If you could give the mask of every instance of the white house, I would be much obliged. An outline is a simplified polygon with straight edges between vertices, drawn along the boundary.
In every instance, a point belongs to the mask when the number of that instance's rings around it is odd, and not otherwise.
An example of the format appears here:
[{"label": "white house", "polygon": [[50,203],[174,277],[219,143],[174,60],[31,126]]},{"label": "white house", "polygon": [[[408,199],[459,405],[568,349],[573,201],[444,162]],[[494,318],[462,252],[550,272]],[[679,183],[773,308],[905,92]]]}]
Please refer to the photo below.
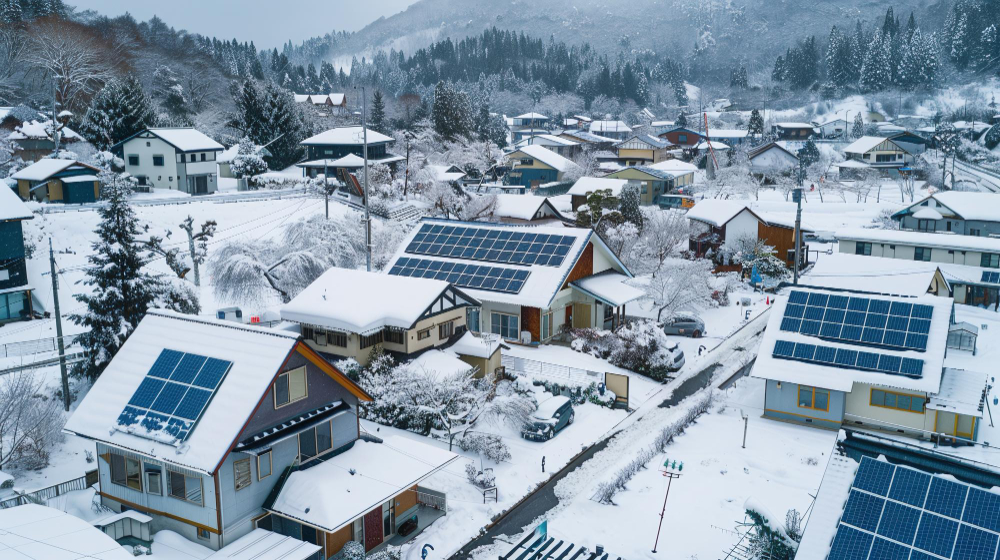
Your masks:
[{"label": "white house", "polygon": [[869,136],[863,136],[843,149],[846,158],[867,164],[875,169],[894,170],[912,162],[913,158],[907,151],[888,138]]},{"label": "white house", "polygon": [[218,191],[218,180],[217,155],[225,150],[223,146],[198,130],[188,127],[184,128],[148,128],[112,146],[112,151],[124,159],[126,172],[136,177],[141,185],[180,191],[195,195],[212,193]]},{"label": "white house", "polygon": [[776,141],[764,145],[750,151],[748,155],[752,172],[761,175],[770,175],[779,174],[797,168],[798,164],[797,148],[793,146],[794,142],[782,141]]},{"label": "white house", "polygon": [[622,141],[632,135],[632,128],[620,120],[598,120],[590,123],[589,131],[590,133],[617,140]]},{"label": "white house", "polygon": [[820,135],[824,138],[841,138],[848,129],[849,123],[844,119],[838,118],[837,117],[819,122],[814,122],[816,128],[820,131]]}]

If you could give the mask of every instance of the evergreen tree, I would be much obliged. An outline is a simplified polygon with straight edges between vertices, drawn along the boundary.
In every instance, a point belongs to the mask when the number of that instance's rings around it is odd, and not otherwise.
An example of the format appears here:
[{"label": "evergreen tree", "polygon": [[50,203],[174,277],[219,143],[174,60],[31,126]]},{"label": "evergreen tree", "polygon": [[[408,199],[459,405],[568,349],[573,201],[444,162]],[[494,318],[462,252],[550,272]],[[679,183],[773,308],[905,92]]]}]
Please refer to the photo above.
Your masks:
[{"label": "evergreen tree", "polygon": [[20,0],[2,0],[0,3],[0,21],[7,24],[14,24],[23,20],[24,16]]},{"label": "evergreen tree", "polygon": [[302,116],[292,96],[288,91],[269,81],[258,82],[248,79],[233,89],[236,110],[229,124],[258,145],[267,145],[271,155],[266,158],[269,166],[274,169],[282,169],[298,161],[301,154],[301,148],[299,144],[306,132]]},{"label": "evergreen tree", "polygon": [[71,315],[70,320],[85,328],[83,333],[76,340],[87,352],[87,358],[73,367],[74,374],[93,379],[97,378],[127,339],[156,299],[159,280],[143,272],[144,260],[135,239],[141,232],[136,215],[129,202],[132,180],[116,173],[106,172],[101,175],[102,193],[108,204],[99,210],[101,221],[96,231],[98,238],[92,245],[94,250],[88,261],[86,285],[93,287],[93,293],[74,295],[77,300],[86,306],[85,313]]},{"label": "evergreen tree", "polygon": [[804,167],[808,167],[820,160],[820,153],[814,141],[810,138],[797,153],[800,164]]},{"label": "evergreen tree", "polygon": [[984,143],[988,149],[992,150],[997,147],[1000,143],[1000,125],[993,125],[987,132],[984,139]]},{"label": "evergreen tree", "polygon": [[748,125],[748,132],[751,137],[762,137],[764,133],[764,122],[761,114],[758,109],[753,109],[750,115]]},{"label": "evergreen tree", "polygon": [[465,92],[457,91],[450,82],[439,82],[435,88],[433,107],[431,111],[434,130],[447,140],[454,140],[464,136],[468,136],[472,128],[471,108],[468,96]]},{"label": "evergreen tree", "polygon": [[860,112],[855,115],[855,116],[851,131],[851,137],[855,139],[861,138],[864,134],[864,124],[862,116]]},{"label": "evergreen tree", "polygon": [[96,95],[84,118],[80,131],[94,146],[101,150],[107,150],[113,145],[154,124],[155,116],[150,99],[143,90],[137,78],[133,74],[126,77],[112,80]]},{"label": "evergreen tree", "polygon": [[679,113],[679,114],[675,122],[675,126],[680,127],[688,127],[687,119],[683,111]]},{"label": "evergreen tree", "polygon": [[371,110],[368,121],[368,125],[370,129],[388,135],[389,131],[388,123],[386,118],[385,107],[383,96],[380,90],[376,89],[373,95]]},{"label": "evergreen tree", "polygon": [[876,31],[864,59],[859,84],[862,91],[871,92],[882,91],[891,84],[891,64],[889,48],[880,32]]},{"label": "evergreen tree", "polygon": [[779,55],[775,61],[771,76],[774,81],[784,81],[786,74],[786,69],[785,58]]},{"label": "evergreen tree", "polygon": [[625,221],[634,224],[637,229],[641,231],[643,227],[643,216],[640,206],[640,195],[638,186],[634,185],[630,185],[623,188],[620,200],[620,210],[622,217]]}]

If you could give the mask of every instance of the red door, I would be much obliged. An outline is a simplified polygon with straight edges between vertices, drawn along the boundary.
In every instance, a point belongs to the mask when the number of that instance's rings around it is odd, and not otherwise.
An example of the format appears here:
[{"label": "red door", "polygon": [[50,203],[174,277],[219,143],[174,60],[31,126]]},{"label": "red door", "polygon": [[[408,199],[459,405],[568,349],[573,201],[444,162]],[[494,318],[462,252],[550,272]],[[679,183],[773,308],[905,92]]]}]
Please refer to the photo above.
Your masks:
[{"label": "red door", "polygon": [[364,517],[364,532],[365,548],[366,552],[371,550],[383,542],[383,533],[382,508],[379,507],[367,513]]}]

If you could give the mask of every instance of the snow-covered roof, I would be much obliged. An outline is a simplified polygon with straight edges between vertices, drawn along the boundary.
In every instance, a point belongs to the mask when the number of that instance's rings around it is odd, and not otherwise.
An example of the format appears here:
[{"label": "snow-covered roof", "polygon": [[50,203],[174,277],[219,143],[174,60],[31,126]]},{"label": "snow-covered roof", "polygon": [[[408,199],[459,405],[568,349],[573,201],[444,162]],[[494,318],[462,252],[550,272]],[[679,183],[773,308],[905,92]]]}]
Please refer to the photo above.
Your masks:
[{"label": "snow-covered roof", "polygon": [[0,221],[8,221],[32,219],[33,215],[29,208],[25,205],[18,194],[14,190],[3,185],[0,185]]},{"label": "snow-covered roof", "polygon": [[617,140],[592,133],[587,131],[579,130],[568,130],[560,133],[565,136],[570,136],[585,142],[592,143],[615,143]]},{"label": "snow-covered roof", "polygon": [[748,211],[757,218],[757,217],[747,204],[735,201],[715,199],[703,199],[695,204],[686,215],[687,219],[709,224],[716,227],[721,227],[734,218],[743,211]]},{"label": "snow-covered roof", "polygon": [[474,367],[468,363],[461,360],[452,348],[443,350],[439,349],[434,349],[428,350],[422,353],[417,357],[411,360],[406,367],[413,368],[412,371],[419,371],[431,374],[437,379],[444,377],[462,374],[467,374]]},{"label": "snow-covered roof", "polygon": [[564,172],[579,167],[576,163],[540,145],[527,145],[519,148],[518,151],[538,160],[559,172]]},{"label": "snow-covered roof", "polygon": [[867,256],[843,253],[819,254],[814,265],[799,281],[802,285],[833,289],[903,296],[919,296],[927,293],[939,269],[937,263]]},{"label": "snow-covered roof", "polygon": [[263,529],[257,528],[209,556],[206,560],[306,560],[323,548],[318,545],[303,541]]},{"label": "snow-covered roof", "polygon": [[692,173],[697,172],[697,166],[677,159],[670,159],[647,165],[646,167],[670,173],[675,177],[678,177]]},{"label": "snow-covered roof", "polygon": [[833,166],[841,169],[867,169],[871,167],[870,165],[861,161],[850,159],[844,161],[835,163],[834,162]]},{"label": "snow-covered roof", "polygon": [[[340,158],[334,159],[323,159],[306,161],[296,164],[297,167],[308,168],[332,168],[359,169],[364,167],[364,159],[354,154],[348,154]],[[377,161],[369,160],[369,164],[378,163]]]},{"label": "snow-covered roof", "polygon": [[839,240],[859,241],[886,244],[898,244],[942,248],[956,250],[968,250],[980,252],[1000,252],[1000,239],[995,238],[942,233],[935,233],[901,230],[868,229],[862,228],[849,228],[836,231],[835,238]]},{"label": "snow-covered roof", "polygon": [[802,128],[814,129],[813,125],[809,123],[799,122],[779,122],[774,125],[781,128],[797,129]]},{"label": "snow-covered roof", "polygon": [[748,152],[748,157],[752,160],[765,153],[773,149],[777,149],[785,152],[797,159],[797,152],[800,147],[796,147],[790,141],[775,141],[763,145],[753,149]]},{"label": "snow-covered roof", "polygon": [[822,127],[840,122],[846,123],[847,122],[844,118],[834,117],[828,119],[821,122],[817,122],[815,126]]},{"label": "snow-covered roof", "polygon": [[420,482],[458,458],[455,453],[402,436],[386,436],[381,444],[358,439],[349,450],[308,468],[290,473],[271,509],[276,512],[331,532],[337,531],[374,508]]},{"label": "snow-covered roof", "polygon": [[[965,220],[975,220],[1000,222],[1000,194],[987,192],[943,191],[931,195],[938,203],[950,209]],[[909,207],[914,208],[923,201]]]},{"label": "snow-covered roof", "polygon": [[568,190],[567,194],[572,195],[585,196],[592,192],[600,190],[611,190],[613,196],[620,196],[623,188],[629,182],[625,179],[601,178],[597,177],[582,177],[576,181],[572,187]]},{"label": "snow-covered roof", "polygon": [[306,102],[310,99],[310,95],[308,94],[294,94],[294,101],[298,103]]},{"label": "snow-covered roof", "polygon": [[471,356],[479,358],[488,358],[492,356],[500,349],[499,339],[496,335],[478,336],[471,333],[471,331],[466,331],[467,332],[447,349],[459,355]]},{"label": "snow-covered roof", "polygon": [[[334,128],[320,133],[304,140],[299,144],[303,145],[364,145],[364,132],[361,126],[347,126]],[[394,142],[393,138],[380,133],[371,129],[367,129],[367,140],[369,145],[374,144]]]},{"label": "snow-covered roof", "polygon": [[451,182],[460,180],[467,175],[462,171],[448,171],[455,166],[441,165],[429,165],[427,166],[434,174],[437,181]]},{"label": "snow-covered roof", "polygon": [[56,174],[78,163],[73,160],[48,158],[44,158],[12,174],[11,179],[16,179],[32,181],[43,181],[47,180]]},{"label": "snow-covered roof", "polygon": [[919,219],[941,220],[943,217],[940,212],[933,208],[929,207],[923,207],[914,212],[913,217]]},{"label": "snow-covered roof", "polygon": [[[9,139],[13,140],[36,139],[51,139],[51,133],[52,129],[51,120],[45,119],[41,120],[35,120],[25,121],[20,125],[9,135]],[[63,127],[60,132],[64,141],[69,140],[80,140],[83,138],[79,134],[67,127]]]},{"label": "snow-covered roof", "polygon": [[535,144],[546,145],[561,146],[570,147],[579,145],[579,143],[571,140],[550,134],[540,134],[520,139],[514,146],[519,148],[525,145],[531,145]]},{"label": "snow-covered roof", "polygon": [[[503,218],[508,218],[529,221],[533,219],[541,208],[547,204],[547,198],[536,196],[529,194],[497,194],[497,208],[495,212],[495,216]],[[550,209],[558,215],[558,212],[553,205]]]},{"label": "snow-covered roof", "polygon": [[630,277],[616,272],[603,272],[574,281],[571,284],[590,296],[611,306],[618,307],[645,297],[645,292],[625,283]]},{"label": "snow-covered roof", "polygon": [[150,128],[148,131],[170,144],[179,150],[184,152],[197,151],[221,151],[226,148],[208,136],[194,128],[188,127],[180,127],[176,128]]},{"label": "snow-covered roof", "polygon": [[671,127],[676,125],[676,121],[668,120],[662,120],[658,121],[652,121],[651,124],[652,127]]},{"label": "snow-covered roof", "polygon": [[[851,392],[854,383],[864,383],[933,394],[939,391],[953,301],[949,298],[925,295],[914,298],[906,298],[876,295],[855,297],[869,297],[883,301],[928,305],[933,308],[925,351],[878,348],[823,339],[796,332],[780,330],[788,300],[787,293],[785,297],[777,297],[771,310],[769,319],[751,375],[754,377],[845,392]],[[922,375],[918,378],[774,357],[775,343],[780,340],[794,343],[819,344],[829,348],[872,352],[896,357],[923,360]],[[795,291],[828,295],[846,295],[842,292],[799,287]]]},{"label": "snow-covered roof", "polygon": [[989,376],[985,373],[945,367],[940,388],[936,394],[929,398],[926,405],[928,409],[944,411],[981,418],[986,395],[985,390]]},{"label": "snow-covered roof", "polygon": [[538,113],[533,112],[529,112],[518,116],[513,118],[518,119],[523,119],[544,120],[548,120],[549,118],[548,116]]},{"label": "snow-covered roof", "polygon": [[85,174],[83,175],[75,175],[67,177],[61,179],[63,183],[93,182],[98,181],[98,177],[93,174]]},{"label": "snow-covered roof", "polygon": [[749,130],[737,129],[710,129],[707,136],[713,139],[729,139],[746,138],[749,134]]},{"label": "snow-covered roof", "polygon": [[[497,292],[466,287],[461,291],[478,300],[536,307],[545,309],[562,288],[570,272],[588,244],[593,241],[596,251],[602,251],[612,262],[618,262],[599,236],[594,235],[590,228],[565,227],[561,225],[521,225],[478,222],[464,222],[440,219],[423,219],[420,224],[464,227],[473,229],[496,230],[500,232],[525,233],[569,237],[573,240],[560,266],[536,265],[515,265],[489,261],[455,257],[439,257],[405,252],[407,248],[421,231],[421,227],[415,227],[402,242],[387,269],[391,269],[400,258],[418,258],[426,260],[480,266],[486,266],[530,272],[518,293]],[[622,270],[628,273],[625,267],[621,266]]]},{"label": "snow-covered roof", "polygon": [[889,139],[884,137],[868,136],[862,136],[843,149],[843,153],[852,153],[863,154],[868,152]]},{"label": "snow-covered roof", "polygon": [[[131,450],[205,473],[211,473],[218,467],[228,451],[299,339],[294,333],[187,315],[161,310],[150,310],[115,356],[66,424],[65,429],[81,436]],[[207,406],[200,420],[180,447],[117,429],[117,419],[164,348],[233,362],[231,368]]]},{"label": "snow-covered roof", "polygon": [[389,327],[409,329],[449,286],[446,281],[423,278],[414,278],[339,268],[330,269],[314,281],[281,309],[282,320],[323,327],[343,332],[367,334]]},{"label": "snow-covered roof", "polygon": [[855,475],[859,463],[845,455],[831,452],[816,498],[795,555],[807,559],[822,559],[828,557]]},{"label": "snow-covered roof", "polygon": [[621,120],[597,120],[590,123],[589,130],[592,133],[598,134],[605,133],[619,133],[617,132],[631,133],[633,129]]},{"label": "snow-covered roof", "polygon": [[111,537],[82,519],[51,507],[31,503],[0,510],[0,556],[6,560],[134,560],[132,555]]},{"label": "snow-covered roof", "polygon": [[701,150],[707,150],[710,148],[716,151],[723,151],[728,150],[731,148],[723,142],[717,141],[711,142],[707,141],[703,141],[694,146],[694,149]]}]

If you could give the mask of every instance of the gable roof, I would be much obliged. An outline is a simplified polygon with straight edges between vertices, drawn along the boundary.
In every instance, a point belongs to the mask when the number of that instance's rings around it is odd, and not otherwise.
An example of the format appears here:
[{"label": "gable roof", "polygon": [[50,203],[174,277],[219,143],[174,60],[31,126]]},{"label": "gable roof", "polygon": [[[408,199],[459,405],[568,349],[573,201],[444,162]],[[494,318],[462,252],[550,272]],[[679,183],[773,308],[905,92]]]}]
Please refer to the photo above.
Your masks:
[{"label": "gable roof", "polygon": [[[931,195],[927,198],[933,198],[940,204],[950,209],[965,220],[974,220],[1000,222],[1000,194],[987,192],[942,191]],[[924,201],[920,201],[912,205],[908,209],[916,208]]]},{"label": "gable roof", "polygon": [[616,147],[620,148],[625,144],[633,140],[637,140],[657,149],[660,149],[668,147],[672,145],[669,141],[650,134],[641,134],[637,135],[633,135],[618,143]]},{"label": "gable roof", "polygon": [[472,305],[478,305],[478,301],[460,292],[445,281],[422,278],[412,278],[340,268],[331,268],[314,281],[281,309],[281,319],[309,325],[314,325],[338,331],[365,335],[390,327],[401,329],[410,329],[445,291],[454,289]]},{"label": "gable roof", "polygon": [[133,560],[133,556],[110,536],[84,519],[52,507],[31,503],[0,510],[0,556],[8,560],[56,559],[63,560]]},{"label": "gable roof", "polygon": [[519,148],[511,154],[519,152],[538,160],[561,173],[579,167],[576,163],[542,146],[536,145],[528,145]]},{"label": "gable roof", "polygon": [[627,179],[621,179],[602,177],[582,177],[576,181],[566,194],[572,195],[585,196],[592,192],[600,190],[611,190],[613,196],[620,196],[622,190],[627,183]]},{"label": "gable roof", "polygon": [[72,167],[77,166],[96,172],[100,172],[99,168],[73,160],[49,158],[44,158],[12,174],[11,179],[16,179],[32,181],[46,181],[55,175]]},{"label": "gable roof", "polygon": [[797,160],[798,158],[797,154],[791,150],[789,145],[785,142],[775,141],[763,145],[753,149],[748,152],[748,158],[753,159],[763,154],[772,149],[778,149],[788,154]]},{"label": "gable roof", "polygon": [[[347,126],[334,128],[320,133],[301,141],[300,144],[305,146],[314,145],[364,145],[363,130],[361,126]],[[369,145],[395,142],[393,138],[380,133],[369,128],[367,131],[367,140]]]},{"label": "gable roof", "polygon": [[882,143],[887,141],[895,145],[895,144],[891,139],[883,137],[867,136],[863,136],[843,149],[843,153],[866,153],[875,148]]},{"label": "gable roof", "polygon": [[529,194],[497,194],[497,208],[494,215],[501,218],[508,218],[528,221],[532,220],[541,209],[547,207],[554,214],[553,219],[563,219],[562,215],[555,207],[548,198]]},{"label": "gable roof", "polygon": [[534,145],[540,140],[547,142],[551,145],[564,146],[576,146],[580,143],[571,140],[550,134],[540,134],[523,138],[514,144],[517,148],[527,145]]},{"label": "gable roof", "polygon": [[548,116],[538,113],[530,112],[514,117],[516,119],[523,119],[544,120],[548,120],[549,118]]},{"label": "gable roof", "polygon": [[138,132],[114,145],[112,149],[116,148],[145,133],[151,133],[181,152],[200,151],[224,151],[225,147],[193,127],[165,127],[163,128],[148,128]]},{"label": "gable roof", "polygon": [[644,166],[671,174],[675,177],[679,177],[696,172],[697,170],[697,166],[677,159],[669,159]]},{"label": "gable roof", "polygon": [[628,133],[632,133],[632,128],[627,125],[624,121],[618,120],[596,120],[590,123],[589,132],[598,134],[605,133],[617,133],[621,132]]},{"label": "gable roof", "polygon": [[[204,473],[213,473],[222,462],[290,354],[296,349],[360,398],[366,398],[365,393],[352,382],[302,344],[297,334],[218,320],[201,318],[162,310],[150,310],[110,363],[66,424],[65,430],[83,437],[127,449]],[[116,427],[117,419],[164,348],[233,362],[231,368],[206,406],[203,414],[181,446],[147,438]]]},{"label": "gable roof", "polygon": [[[890,349],[823,339],[798,332],[783,331],[781,325],[791,292],[777,298],[771,310],[769,319],[751,375],[754,377],[847,392],[852,390],[854,383],[864,383],[935,394],[940,389],[946,346],[947,333],[954,302],[949,298],[926,295],[914,298],[851,294],[850,297],[867,297],[883,301],[926,305],[933,308],[927,339],[926,351]],[[773,357],[775,345],[778,340],[800,344],[818,344],[829,348],[870,352],[902,358],[923,360],[922,375],[918,378],[914,378],[859,369]],[[847,294],[840,292],[798,286],[791,291],[812,294],[843,296]]]},{"label": "gable roof", "polygon": [[820,254],[813,267],[800,278],[801,285],[830,289],[914,297],[926,294],[929,288],[940,271],[937,263],[888,258],[884,258],[835,252],[831,254]]},{"label": "gable roof", "polygon": [[813,129],[814,127],[811,123],[797,122],[778,122],[773,125],[780,128],[793,129],[803,129],[801,128]]},{"label": "gable roof", "polygon": [[748,211],[756,219],[761,222],[765,221],[752,210],[747,204],[733,201],[716,199],[704,199],[695,204],[686,214],[687,219],[709,224],[718,228],[723,226],[744,211]]},{"label": "gable roof", "polygon": [[569,136],[583,142],[592,143],[612,143],[616,142],[616,139],[608,138],[594,134],[588,131],[580,130],[566,130],[560,133],[560,136]]}]

